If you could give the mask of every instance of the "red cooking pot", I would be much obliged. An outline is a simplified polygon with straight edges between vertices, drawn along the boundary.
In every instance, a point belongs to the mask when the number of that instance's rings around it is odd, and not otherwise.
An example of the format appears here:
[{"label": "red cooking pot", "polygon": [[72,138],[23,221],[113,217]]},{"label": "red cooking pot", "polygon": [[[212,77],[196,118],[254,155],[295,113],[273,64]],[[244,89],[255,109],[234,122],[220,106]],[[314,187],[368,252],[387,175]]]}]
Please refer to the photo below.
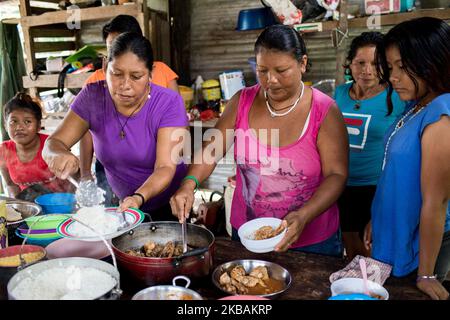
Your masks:
[{"label": "red cooking pot", "polygon": [[116,257],[121,276],[131,279],[139,286],[151,286],[157,284],[170,283],[175,276],[180,275],[185,275],[189,277],[193,280],[204,277],[209,275],[213,264],[214,236],[208,229],[192,224],[187,224],[187,244],[191,249],[181,256],[169,258],[140,257],[126,253],[127,250],[140,248],[146,243],[150,241],[164,245],[169,241],[176,243],[182,243],[181,234],[181,224],[177,222],[150,222],[142,224],[128,233],[126,233],[112,240],[112,247]]}]

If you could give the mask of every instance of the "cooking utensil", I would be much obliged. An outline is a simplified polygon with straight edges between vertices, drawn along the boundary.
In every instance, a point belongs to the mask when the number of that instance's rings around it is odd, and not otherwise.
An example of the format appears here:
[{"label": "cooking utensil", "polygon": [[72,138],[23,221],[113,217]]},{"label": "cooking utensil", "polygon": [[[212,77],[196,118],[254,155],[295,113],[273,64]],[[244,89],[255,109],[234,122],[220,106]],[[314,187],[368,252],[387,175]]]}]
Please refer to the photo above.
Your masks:
[{"label": "cooking utensil", "polygon": [[78,183],[73,177],[69,175],[67,178],[67,180],[73,184],[77,189],[79,188],[79,184]]},{"label": "cooking utensil", "polygon": [[[176,276],[172,281],[172,285],[162,285],[150,287],[140,291],[132,297],[132,300],[203,300],[202,296],[196,292],[188,288],[191,282],[189,278],[184,276]],[[186,285],[183,287],[177,285],[176,281],[180,279],[186,280]]]},{"label": "cooking utensil", "polygon": [[366,295],[370,296],[370,293],[368,287],[368,281],[367,276],[366,263],[364,259],[362,258],[360,258],[359,261],[359,263],[361,270],[363,278],[364,292]]},{"label": "cooking utensil", "polygon": [[186,218],[185,218],[182,223],[182,237],[183,253],[186,253],[188,249],[187,242],[187,222]]},{"label": "cooking utensil", "polygon": [[292,282],[292,278],[290,273],[284,268],[277,264],[268,261],[247,259],[245,260],[236,260],[224,263],[215,268],[212,275],[212,280],[215,286],[223,292],[230,296],[234,294],[224,290],[221,286],[219,280],[220,276],[225,272],[231,271],[235,266],[240,265],[244,268],[247,274],[251,272],[255,268],[259,266],[263,266],[267,268],[269,277],[273,279],[282,281],[284,283],[284,287],[282,290],[268,294],[257,295],[255,296],[263,297],[271,299],[275,299],[287,290],[290,286]]},{"label": "cooking utensil", "polygon": [[181,225],[179,222],[155,222],[143,223],[135,229],[116,238],[112,239],[112,247],[117,257],[119,268],[122,274],[127,274],[129,278],[141,286],[144,284],[148,286],[158,284],[170,282],[176,275],[185,275],[190,277],[193,281],[208,275],[213,265],[214,235],[207,229],[193,224],[187,223],[187,242],[188,246],[195,249],[188,251],[180,256],[168,258],[138,257],[126,253],[127,250],[140,248],[146,243],[150,241],[161,244],[165,244],[170,241],[175,243],[180,241]]}]

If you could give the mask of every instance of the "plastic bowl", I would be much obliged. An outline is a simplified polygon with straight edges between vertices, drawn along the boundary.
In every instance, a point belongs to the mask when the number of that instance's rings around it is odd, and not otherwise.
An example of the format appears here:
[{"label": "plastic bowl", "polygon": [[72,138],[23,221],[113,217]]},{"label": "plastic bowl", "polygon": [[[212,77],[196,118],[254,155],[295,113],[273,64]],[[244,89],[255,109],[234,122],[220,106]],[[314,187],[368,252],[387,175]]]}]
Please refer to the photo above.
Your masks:
[{"label": "plastic bowl", "polygon": [[76,202],[75,195],[71,193],[51,193],[49,194],[45,194],[40,196],[35,199],[35,203],[41,206],[45,214],[54,213],[71,213],[74,211]]},{"label": "plastic bowl", "polygon": [[[354,294],[364,294],[364,288],[363,279],[359,278],[343,278],[333,282],[331,285],[331,292],[332,296],[340,296]],[[384,297],[380,300],[388,300],[389,296],[388,291],[381,285],[370,280],[368,280],[368,288],[370,293],[379,296]]]},{"label": "plastic bowl", "polygon": [[264,226],[270,226],[273,228],[277,228],[281,224],[282,220],[277,218],[265,217],[251,220],[242,225],[239,229],[238,232],[241,242],[249,251],[257,253],[264,253],[273,251],[275,247],[282,239],[286,232],[286,228],[278,235],[274,237],[262,240],[253,240],[253,233],[258,229]]},{"label": "plastic bowl", "polygon": [[244,31],[247,30],[253,30],[262,29],[268,26],[273,25],[277,23],[271,9],[266,7],[259,8],[249,9],[239,11],[237,26],[236,30]]},{"label": "plastic bowl", "polygon": [[59,225],[70,217],[70,215],[52,214],[47,214],[49,215],[36,216],[25,219],[25,221],[28,227],[26,228],[32,228],[32,233],[36,233],[33,231],[44,230],[56,230],[54,231],[55,233]]},{"label": "plastic bowl", "polygon": [[18,229],[16,229],[15,234],[18,238],[25,239],[26,237],[26,244],[35,245],[45,247],[54,241],[55,241],[62,238],[58,234],[57,236],[45,235],[46,236],[40,235],[36,238],[35,235],[28,236],[25,234],[20,233]]}]

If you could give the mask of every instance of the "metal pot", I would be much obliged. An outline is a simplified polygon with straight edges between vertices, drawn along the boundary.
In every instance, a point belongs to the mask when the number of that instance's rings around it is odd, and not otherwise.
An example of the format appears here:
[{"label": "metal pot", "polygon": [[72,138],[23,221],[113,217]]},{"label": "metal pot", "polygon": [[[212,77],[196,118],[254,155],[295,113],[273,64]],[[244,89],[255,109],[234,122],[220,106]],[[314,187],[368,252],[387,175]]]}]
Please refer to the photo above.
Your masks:
[{"label": "metal pot", "polygon": [[[140,291],[132,297],[132,300],[203,300],[202,296],[196,292],[188,288],[191,282],[189,278],[184,276],[178,276],[172,279],[172,285],[161,285],[150,287]],[[176,281],[182,279],[186,281],[185,287],[177,286]]]},{"label": "metal pot", "polygon": [[160,244],[164,244],[169,241],[176,242],[181,242],[181,224],[177,222],[150,222],[142,224],[128,233],[122,235],[112,240],[112,247],[117,259],[118,265],[122,276],[127,276],[138,284],[150,286],[157,284],[168,283],[177,275],[186,275],[193,279],[200,278],[209,275],[211,269],[213,264],[214,236],[210,231],[205,228],[192,224],[187,224],[187,240],[188,246],[194,249],[178,257],[166,258],[138,257],[125,253],[128,250],[142,247],[147,241],[153,241]]},{"label": "metal pot", "polygon": [[94,268],[109,274],[116,280],[116,284],[107,291],[94,299],[109,300],[117,299],[121,296],[121,291],[119,287],[120,277],[116,268],[112,265],[103,261],[89,258],[83,258],[77,257],[75,258],[60,258],[37,263],[22,270],[15,274],[10,280],[7,286],[8,294],[8,298],[11,300],[19,300],[12,293],[18,284],[25,278],[33,277],[46,270],[58,267],[67,268],[75,266],[78,267],[87,267]]}]

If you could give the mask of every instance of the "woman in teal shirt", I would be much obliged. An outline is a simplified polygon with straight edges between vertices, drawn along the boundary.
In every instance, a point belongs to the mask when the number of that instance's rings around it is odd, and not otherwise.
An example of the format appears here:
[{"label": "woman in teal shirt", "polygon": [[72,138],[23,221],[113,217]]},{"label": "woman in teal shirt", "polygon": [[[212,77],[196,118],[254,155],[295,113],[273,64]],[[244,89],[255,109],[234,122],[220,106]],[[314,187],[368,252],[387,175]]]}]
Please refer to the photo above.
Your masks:
[{"label": "woman in teal shirt", "polygon": [[434,299],[446,300],[450,296],[442,284],[450,270],[450,91],[450,26],[443,20],[427,17],[404,22],[396,26],[388,32],[382,44],[377,47],[378,58],[383,79],[390,81],[402,100],[410,102],[403,117],[397,121],[386,137],[383,171],[379,181],[372,208],[372,232],[367,232],[367,245],[372,238],[372,252],[374,258],[394,266],[392,272],[394,276],[404,276],[417,271],[417,287]]},{"label": "woman in teal shirt", "polygon": [[340,213],[340,222],[347,258],[351,260],[357,254],[366,256],[370,254],[365,248],[362,240],[365,227],[370,220],[370,210],[377,183],[381,170],[384,148],[383,142],[385,133],[395,120],[404,110],[405,103],[401,101],[398,95],[390,89],[387,84],[378,77],[375,65],[375,47],[382,42],[383,36],[378,32],[364,32],[352,41],[345,66],[353,80],[336,88],[335,100],[343,115],[348,130],[350,148],[349,161],[349,176],[346,187],[338,202]]}]

